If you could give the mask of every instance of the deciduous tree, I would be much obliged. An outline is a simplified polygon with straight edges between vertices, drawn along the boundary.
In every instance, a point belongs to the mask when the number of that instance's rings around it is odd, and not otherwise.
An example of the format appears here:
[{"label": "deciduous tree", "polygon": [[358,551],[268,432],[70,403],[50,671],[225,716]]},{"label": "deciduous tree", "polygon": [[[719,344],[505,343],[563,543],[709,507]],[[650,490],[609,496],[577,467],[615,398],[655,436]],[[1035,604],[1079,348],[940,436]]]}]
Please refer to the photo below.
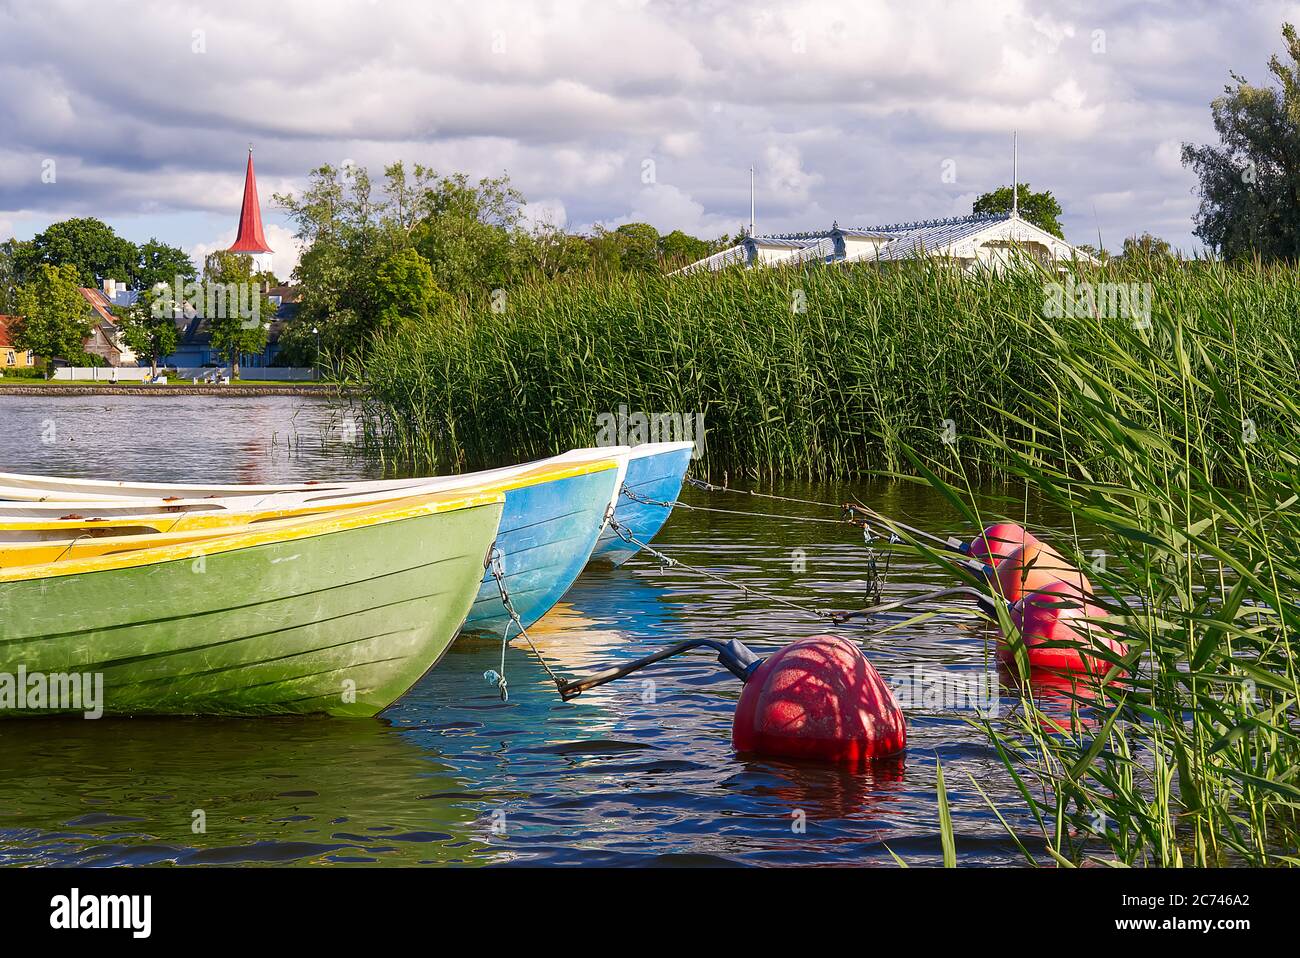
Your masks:
[{"label": "deciduous tree", "polygon": [[57,357],[75,363],[84,355],[84,344],[93,329],[89,306],[78,289],[80,278],[76,268],[70,264],[55,266],[43,263],[36,267],[28,280],[19,287],[17,295],[17,311],[21,318],[15,334],[16,345],[48,360],[50,368]]},{"label": "deciduous tree", "polygon": [[1212,120],[1220,141],[1219,146],[1183,144],[1182,162],[1193,169],[1199,180],[1200,205],[1195,218],[1194,234],[1227,259],[1238,259],[1257,254],[1266,260],[1300,260],[1300,38],[1291,24],[1285,24],[1282,31],[1287,50],[1286,62],[1274,55],[1268,63],[1275,86],[1254,86],[1235,73],[1231,74],[1233,82],[1211,105]]},{"label": "deciduous tree", "polygon": [[[1062,214],[1062,207],[1049,190],[1034,192],[1027,183],[1019,183],[1015,199],[1019,214],[1022,218],[1057,237],[1065,238],[1059,219]],[[1011,186],[1004,186],[981,195],[974,201],[972,213],[979,214],[1010,213],[1013,205],[1013,192]]]}]

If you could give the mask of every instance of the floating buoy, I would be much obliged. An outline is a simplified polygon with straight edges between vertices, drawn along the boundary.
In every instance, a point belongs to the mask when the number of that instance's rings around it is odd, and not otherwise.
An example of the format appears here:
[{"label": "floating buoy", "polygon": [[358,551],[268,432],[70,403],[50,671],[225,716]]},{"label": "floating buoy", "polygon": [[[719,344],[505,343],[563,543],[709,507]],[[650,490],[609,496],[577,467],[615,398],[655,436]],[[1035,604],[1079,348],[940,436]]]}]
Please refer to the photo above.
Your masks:
[{"label": "floating buoy", "polygon": [[964,551],[970,558],[986,562],[996,570],[1002,560],[1024,546],[1040,544],[1038,539],[1022,527],[1013,523],[997,523],[989,526],[966,547]]},{"label": "floating buoy", "polygon": [[1061,580],[1075,587],[1085,596],[1093,593],[1092,585],[1085,575],[1048,544],[1038,542],[1020,547],[1002,559],[995,570],[1001,596],[1009,602],[1015,603],[1027,595]]},{"label": "floating buoy", "polygon": [[[1031,669],[1062,673],[1085,672],[1104,675],[1112,665],[1097,653],[1103,648],[1121,657],[1127,653],[1126,645],[1101,624],[1089,620],[1107,618],[1106,610],[1087,601],[1083,592],[1069,582],[1057,581],[1031,592],[1012,607],[1011,618],[1022,637]],[[1014,661],[1014,654],[1009,646],[1003,646],[1004,658]]]},{"label": "floating buoy", "polygon": [[893,694],[856,644],[834,635],[821,635],[791,643],[764,660],[747,679],[733,721],[733,744],[737,752],[774,757],[852,764],[901,752],[906,744],[905,718]]}]

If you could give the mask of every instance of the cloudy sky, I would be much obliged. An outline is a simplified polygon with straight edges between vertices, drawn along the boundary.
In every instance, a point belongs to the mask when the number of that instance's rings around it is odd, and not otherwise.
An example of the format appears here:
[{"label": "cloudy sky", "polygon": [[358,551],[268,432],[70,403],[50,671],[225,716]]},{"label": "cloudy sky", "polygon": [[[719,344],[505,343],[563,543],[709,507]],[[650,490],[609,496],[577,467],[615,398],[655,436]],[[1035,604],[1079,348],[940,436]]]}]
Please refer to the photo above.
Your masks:
[{"label": "cloudy sky", "polygon": [[1284,21],[1300,22],[1300,4],[1261,1],[1157,2],[998,0],[848,0],[772,3],[725,0],[554,0],[547,2],[348,0],[180,2],[0,1],[0,236],[28,237],[65,216],[98,216],[137,242],[155,236],[199,254],[233,240],[247,147],[252,141],[277,271],[288,272],[296,258],[290,230],[270,194],[299,189],[309,168],[349,160],[376,169],[396,158],[484,176],[507,172],[530,202],[529,215],[580,230],[637,220],[710,237],[733,231],[748,219],[750,163],[756,165],[759,231],[870,225],[967,213],[975,195],[1010,181],[1010,130],[1019,130],[1021,178],[1059,197],[1068,239],[1117,247],[1125,236],[1148,230],[1193,250],[1194,180],[1177,160],[1180,143],[1213,140],[1208,106],[1235,70],[1262,83]]}]

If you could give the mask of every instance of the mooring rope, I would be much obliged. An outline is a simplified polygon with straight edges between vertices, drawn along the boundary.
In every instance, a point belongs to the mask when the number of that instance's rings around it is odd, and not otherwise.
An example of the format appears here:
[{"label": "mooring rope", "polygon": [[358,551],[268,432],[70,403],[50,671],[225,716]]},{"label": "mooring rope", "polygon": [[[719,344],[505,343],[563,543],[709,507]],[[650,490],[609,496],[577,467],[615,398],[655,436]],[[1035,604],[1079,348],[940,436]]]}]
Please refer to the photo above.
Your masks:
[{"label": "mooring rope", "polygon": [[826,523],[841,525],[861,525],[860,521],[848,516],[837,519],[798,516],[764,513],[700,506],[677,499],[673,500],[656,500],[624,487],[621,493],[629,499],[641,504],[672,509],[678,508],[690,511],[726,514],[783,521]]},{"label": "mooring rope", "polygon": [[685,563],[654,548],[638,539],[630,529],[615,520],[611,519],[609,525],[620,538],[656,559],[666,568],[677,567],[720,583],[748,595],[774,602],[785,606],[807,615],[833,622],[837,613],[827,609],[816,609],[727,578],[702,568]]},{"label": "mooring rope", "polygon": [[[787,518],[798,521],[838,522],[859,525],[864,524],[849,517],[853,512],[868,517],[885,526],[892,532],[903,531],[916,538],[930,541],[950,551],[960,551],[961,541],[955,538],[939,536],[892,518],[867,505],[857,502],[834,503],[733,488],[687,477],[683,482],[693,488],[712,493],[724,492],[841,510],[844,515],[840,520],[816,519],[809,517],[790,517],[772,516],[772,518]],[[726,511],[710,509],[706,507],[693,507],[705,511]],[[692,508],[689,504],[681,503],[687,508]]]},{"label": "mooring rope", "polygon": [[709,492],[727,492],[750,496],[837,509],[842,509],[846,507],[843,503],[839,504],[758,492],[753,490],[736,489],[725,485],[721,486],[686,476],[684,483],[694,488]]}]

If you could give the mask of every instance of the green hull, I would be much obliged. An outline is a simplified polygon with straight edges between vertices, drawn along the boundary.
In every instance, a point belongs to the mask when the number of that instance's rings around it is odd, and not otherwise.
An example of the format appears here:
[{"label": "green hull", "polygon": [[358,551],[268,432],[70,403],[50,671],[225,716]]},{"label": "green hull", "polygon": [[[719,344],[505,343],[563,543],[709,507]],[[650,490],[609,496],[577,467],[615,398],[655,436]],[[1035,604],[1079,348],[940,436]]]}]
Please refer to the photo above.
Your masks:
[{"label": "green hull", "polygon": [[[323,712],[343,716],[374,716],[408,690],[445,652],[465,618],[482,577],[484,557],[496,531],[502,505],[486,504],[210,554],[206,556],[88,573],[0,583],[0,673],[102,673],[104,714],[130,715],[169,714],[257,715]],[[56,709],[9,709],[0,714],[57,714]]]}]

